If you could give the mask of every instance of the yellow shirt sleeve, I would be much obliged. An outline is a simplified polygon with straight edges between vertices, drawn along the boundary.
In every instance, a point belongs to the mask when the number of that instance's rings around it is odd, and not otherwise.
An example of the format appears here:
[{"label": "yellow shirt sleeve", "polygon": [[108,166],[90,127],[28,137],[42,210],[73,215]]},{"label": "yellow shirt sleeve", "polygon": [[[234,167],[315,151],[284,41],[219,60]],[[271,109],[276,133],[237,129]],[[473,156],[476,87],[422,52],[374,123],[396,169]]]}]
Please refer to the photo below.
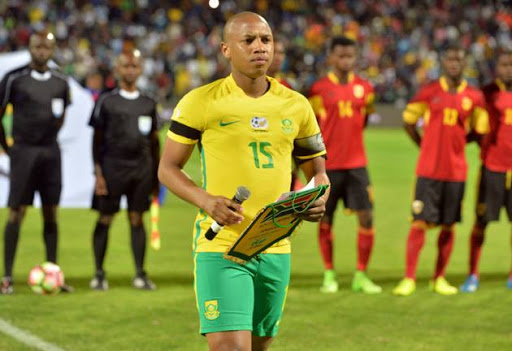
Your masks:
[{"label": "yellow shirt sleeve", "polygon": [[420,117],[424,116],[427,111],[427,103],[421,102],[410,102],[406,107],[403,113],[403,121],[409,124],[416,124],[416,123],[420,118]]},{"label": "yellow shirt sleeve", "polygon": [[479,134],[485,134],[489,133],[490,129],[489,117],[488,113],[485,108],[480,107],[476,106],[473,111],[472,117],[471,120],[471,125],[472,129],[476,131]]},{"label": "yellow shirt sleeve", "polygon": [[306,160],[321,156],[326,154],[325,147],[321,136],[320,129],[313,110],[307,99],[302,96],[301,95],[295,105],[298,109],[297,113],[301,116],[298,134],[294,143],[295,145],[294,156],[301,160]]},{"label": "yellow shirt sleeve", "polygon": [[205,103],[206,99],[202,95],[202,89],[200,88],[191,91],[180,100],[173,112],[171,119],[171,125],[167,134],[169,138],[183,144],[194,144],[199,140],[201,133],[206,129],[206,122],[207,104]]}]

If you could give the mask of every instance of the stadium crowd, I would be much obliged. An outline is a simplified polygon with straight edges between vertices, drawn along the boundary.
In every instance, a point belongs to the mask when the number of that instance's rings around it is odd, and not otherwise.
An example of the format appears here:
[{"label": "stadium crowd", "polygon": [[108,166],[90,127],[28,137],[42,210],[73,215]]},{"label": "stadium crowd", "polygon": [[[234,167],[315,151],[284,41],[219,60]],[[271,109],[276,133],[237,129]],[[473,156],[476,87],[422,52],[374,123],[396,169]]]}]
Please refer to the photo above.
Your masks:
[{"label": "stadium crowd", "polygon": [[325,71],[326,47],[327,38],[343,33],[362,44],[358,71],[375,85],[377,101],[394,103],[401,108],[418,86],[439,75],[438,51],[446,42],[456,40],[469,50],[469,63],[466,75],[472,83],[488,83],[495,64],[494,53],[499,46],[511,47],[512,12],[507,1],[394,0],[382,1],[356,0],[337,1],[317,0],[247,1],[223,0],[216,9],[210,8],[205,0],[166,1],[152,0],[31,1],[10,0],[0,3],[0,53],[26,49],[30,32],[49,26],[56,36],[58,43],[56,59],[66,73],[71,75],[96,94],[115,85],[112,69],[115,57],[124,49],[139,47],[146,58],[139,87],[156,95],[161,103],[172,106],[187,91],[204,83],[225,76],[229,68],[227,62],[219,57],[222,23],[228,16],[241,10],[254,10],[268,19],[275,32],[286,39],[288,47],[288,58],[283,67],[287,78],[297,90],[304,91]]}]

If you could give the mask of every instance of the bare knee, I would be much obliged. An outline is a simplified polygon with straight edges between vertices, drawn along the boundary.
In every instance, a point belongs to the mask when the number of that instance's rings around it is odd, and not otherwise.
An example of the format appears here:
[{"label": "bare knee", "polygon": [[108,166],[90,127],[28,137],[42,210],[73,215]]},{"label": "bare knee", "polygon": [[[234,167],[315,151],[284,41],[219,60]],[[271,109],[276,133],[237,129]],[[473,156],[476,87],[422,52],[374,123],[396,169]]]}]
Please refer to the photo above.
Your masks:
[{"label": "bare knee", "polygon": [[113,215],[101,214],[100,215],[98,221],[99,223],[103,225],[108,226],[112,223],[113,217]]},{"label": "bare knee", "polygon": [[359,226],[365,229],[371,229],[373,226],[373,211],[371,210],[363,210],[357,212],[358,219],[359,223]]},{"label": "bare knee", "polygon": [[130,225],[133,227],[141,227],[143,224],[143,213],[141,212],[129,211],[128,214]]},{"label": "bare knee", "polygon": [[226,332],[222,332],[210,333],[206,335],[208,342],[210,351],[251,351],[251,331],[228,331]]},{"label": "bare knee", "polygon": [[25,206],[21,206],[17,208],[11,208],[9,212],[9,214],[8,221],[12,223],[20,225],[23,220],[26,213],[26,208]]},{"label": "bare knee", "polygon": [[450,232],[454,231],[455,227],[455,224],[444,224],[442,225],[441,226],[441,230],[444,231],[450,231]]},{"label": "bare knee", "polygon": [[42,213],[44,222],[56,222],[57,218],[57,206],[51,205],[52,206],[47,206],[43,205],[42,209]]},{"label": "bare knee", "polygon": [[321,218],[320,223],[324,223],[330,225],[332,225],[332,220],[333,220],[331,216],[327,215],[325,215]]},{"label": "bare knee", "polygon": [[265,351],[269,350],[270,346],[271,342],[272,344],[273,338],[271,337],[266,337],[268,336],[262,337],[256,336],[252,336],[252,351]]}]

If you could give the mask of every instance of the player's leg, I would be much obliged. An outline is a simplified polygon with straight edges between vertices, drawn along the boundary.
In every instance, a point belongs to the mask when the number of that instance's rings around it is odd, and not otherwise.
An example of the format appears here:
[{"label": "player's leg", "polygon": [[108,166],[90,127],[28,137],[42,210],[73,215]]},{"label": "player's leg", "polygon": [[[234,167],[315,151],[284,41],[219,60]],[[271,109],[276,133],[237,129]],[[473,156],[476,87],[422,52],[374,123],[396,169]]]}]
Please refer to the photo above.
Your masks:
[{"label": "player's leg", "polygon": [[235,350],[246,351],[250,351],[254,350],[251,346],[252,339],[251,338],[251,331],[241,330],[243,331],[230,331],[211,333],[206,334],[207,339],[210,351],[228,351]]},{"label": "player's leg", "polygon": [[[479,278],[478,267],[485,235],[485,230],[490,218],[499,218],[499,213],[503,199],[499,199],[503,196],[503,186],[497,186],[487,170],[483,165],[479,174],[477,199],[475,213],[476,211],[476,219],[471,232],[469,243],[469,270],[468,275],[465,281],[460,287],[460,291],[465,292],[473,292],[477,290],[479,286]],[[496,190],[498,194],[493,194]]]},{"label": "player's leg", "polygon": [[413,221],[408,235],[406,247],[406,265],[405,276],[393,290],[393,294],[401,296],[408,296],[415,292],[416,286],[416,273],[418,260],[425,241],[426,230],[439,222],[440,215],[439,207],[441,196],[441,182],[426,178],[419,177],[416,182],[414,200],[412,203],[412,209]]},{"label": "player's leg", "polygon": [[442,224],[437,243],[438,249],[438,254],[435,267],[435,272],[430,284],[430,286],[433,291],[442,295],[452,295],[458,292],[457,288],[449,284],[445,277],[446,269],[452,252],[455,233],[455,223],[460,222],[461,218],[461,211],[464,194],[465,182],[443,182],[442,198],[441,203],[441,215],[440,222]]},{"label": "player's leg", "polygon": [[90,283],[90,287],[95,290],[99,290],[103,291],[108,290],[108,280],[107,280],[104,268],[104,262],[108,241],[108,234],[110,226],[114,217],[114,214],[100,213],[94,229],[93,234],[92,242],[95,266],[95,274]]},{"label": "player's leg", "polygon": [[334,261],[333,244],[334,240],[333,233],[333,218],[337,205],[339,199],[341,195],[343,183],[345,177],[342,171],[327,171],[331,184],[331,189],[329,197],[326,204],[326,211],[319,223],[319,231],[318,235],[319,245],[325,269],[323,283],[320,289],[322,292],[331,293],[338,291],[338,283],[336,279],[336,274],[334,268]]},{"label": "player's leg", "polygon": [[253,260],[243,265],[224,259],[222,253],[210,252],[195,253],[195,263],[194,280],[196,296],[196,301],[200,322],[200,333],[206,336],[210,350],[251,350],[251,333],[253,329],[254,294],[254,284],[253,280],[258,270],[258,262]]},{"label": "player's leg", "polygon": [[131,230],[131,247],[135,265],[136,274],[132,282],[132,284],[135,288],[145,290],[152,290],[156,289],[156,285],[148,278],[144,268],[144,263],[147,237],[143,222],[143,212],[129,211],[128,213]]},{"label": "player's leg", "polygon": [[46,251],[46,261],[57,263],[57,245],[58,237],[57,214],[57,206],[53,205],[42,205],[43,227],[43,238],[45,243]]},{"label": "player's leg", "polygon": [[[507,180],[506,184],[505,201],[505,205],[508,217],[510,223],[512,223],[512,171],[509,170],[506,174],[506,180]],[[508,280],[507,281],[507,287],[508,289],[512,289],[512,261],[511,263],[511,268]],[[512,230],[511,232],[510,243],[512,249]]]},{"label": "player's leg", "polygon": [[375,231],[373,225],[373,191],[371,187],[367,170],[363,168],[347,170],[348,179],[345,187],[346,195],[344,200],[346,208],[356,213],[358,218],[357,243],[357,268],[352,281],[352,290],[372,294],[380,293],[382,288],[371,281],[366,272],[370,258],[374,243]]},{"label": "player's leg", "polygon": [[143,213],[149,209],[150,205],[149,197],[151,192],[152,180],[151,167],[149,166],[142,170],[135,170],[133,177],[134,181],[131,184],[131,189],[126,189],[126,193],[128,202],[128,213],[131,231],[131,245],[136,271],[136,275],[131,283],[135,288],[147,290],[154,290],[157,286],[148,278],[144,268],[144,262],[146,247],[147,237],[143,222]]},{"label": "player's leg", "polygon": [[13,294],[13,275],[12,273],[16,250],[19,238],[19,230],[26,211],[26,206],[21,206],[17,208],[9,208],[9,215],[4,234],[4,275],[0,287],[0,292],[3,294]]},{"label": "player's leg", "polygon": [[46,260],[57,264],[58,229],[57,220],[57,207],[59,203],[62,188],[61,175],[61,157],[58,145],[44,146],[39,149],[38,167],[36,171],[37,177],[36,189],[39,191],[42,203],[43,229],[43,236],[46,248]]},{"label": "player's leg", "polygon": [[255,299],[254,302],[252,351],[258,351],[268,350],[273,338],[277,335],[284,308],[290,278],[291,264],[291,254],[262,254],[257,260],[259,264],[257,274],[254,280]]},{"label": "player's leg", "polygon": [[22,147],[19,145],[14,145],[10,150],[10,186],[8,203],[9,209],[9,215],[4,233],[4,268],[5,270],[0,289],[1,294],[9,294],[13,293],[13,267],[19,236],[20,227],[26,211],[26,206],[32,204],[35,190],[37,178],[35,174],[36,164],[38,155],[37,150],[31,147]]}]

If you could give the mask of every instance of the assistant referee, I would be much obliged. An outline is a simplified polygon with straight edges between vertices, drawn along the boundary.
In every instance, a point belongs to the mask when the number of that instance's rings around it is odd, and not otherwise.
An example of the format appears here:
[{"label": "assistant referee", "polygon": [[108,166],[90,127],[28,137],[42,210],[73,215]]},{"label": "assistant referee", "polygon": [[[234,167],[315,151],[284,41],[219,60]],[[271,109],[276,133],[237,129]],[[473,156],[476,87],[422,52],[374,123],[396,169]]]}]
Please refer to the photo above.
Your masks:
[{"label": "assistant referee", "polygon": [[[55,263],[57,259],[57,240],[58,236],[57,219],[57,212],[61,191],[61,155],[57,135],[64,122],[66,108],[70,103],[70,92],[67,77],[58,71],[48,67],[48,63],[54,52],[56,42],[53,34],[49,32],[42,32],[31,35],[29,43],[31,62],[6,74],[0,84],[0,117],[4,114],[7,105],[11,103],[13,107],[13,144],[10,148],[6,141],[6,136],[0,122],[0,144],[10,158],[10,189],[8,203],[10,209],[4,237],[4,256],[5,274],[1,281],[1,294],[13,294],[12,270],[19,236],[20,226],[25,214],[27,205],[32,205],[35,191],[39,192],[42,202],[42,211],[44,222],[43,236],[46,249],[46,260]],[[72,288],[65,286],[63,290],[69,292]]]},{"label": "assistant referee", "polygon": [[108,290],[108,284],[103,266],[108,240],[108,231],[114,215],[119,209],[121,196],[126,195],[128,202],[128,217],[131,228],[131,244],[136,271],[132,284],[136,289],[151,290],[155,289],[155,284],[148,278],[144,268],[144,260],[146,245],[146,232],[143,225],[143,213],[149,209],[149,195],[158,196],[159,185],[157,175],[159,156],[159,146],[157,126],[157,104],[153,99],[140,92],[135,84],[142,71],[142,59],[139,50],[131,50],[120,55],[116,63],[116,70],[119,80],[119,87],[109,92],[104,93],[99,97],[89,123],[94,129],[93,153],[95,174],[95,195],[92,207],[100,213],[93,235],[93,246],[96,272],[90,283],[91,288],[97,290]]}]

